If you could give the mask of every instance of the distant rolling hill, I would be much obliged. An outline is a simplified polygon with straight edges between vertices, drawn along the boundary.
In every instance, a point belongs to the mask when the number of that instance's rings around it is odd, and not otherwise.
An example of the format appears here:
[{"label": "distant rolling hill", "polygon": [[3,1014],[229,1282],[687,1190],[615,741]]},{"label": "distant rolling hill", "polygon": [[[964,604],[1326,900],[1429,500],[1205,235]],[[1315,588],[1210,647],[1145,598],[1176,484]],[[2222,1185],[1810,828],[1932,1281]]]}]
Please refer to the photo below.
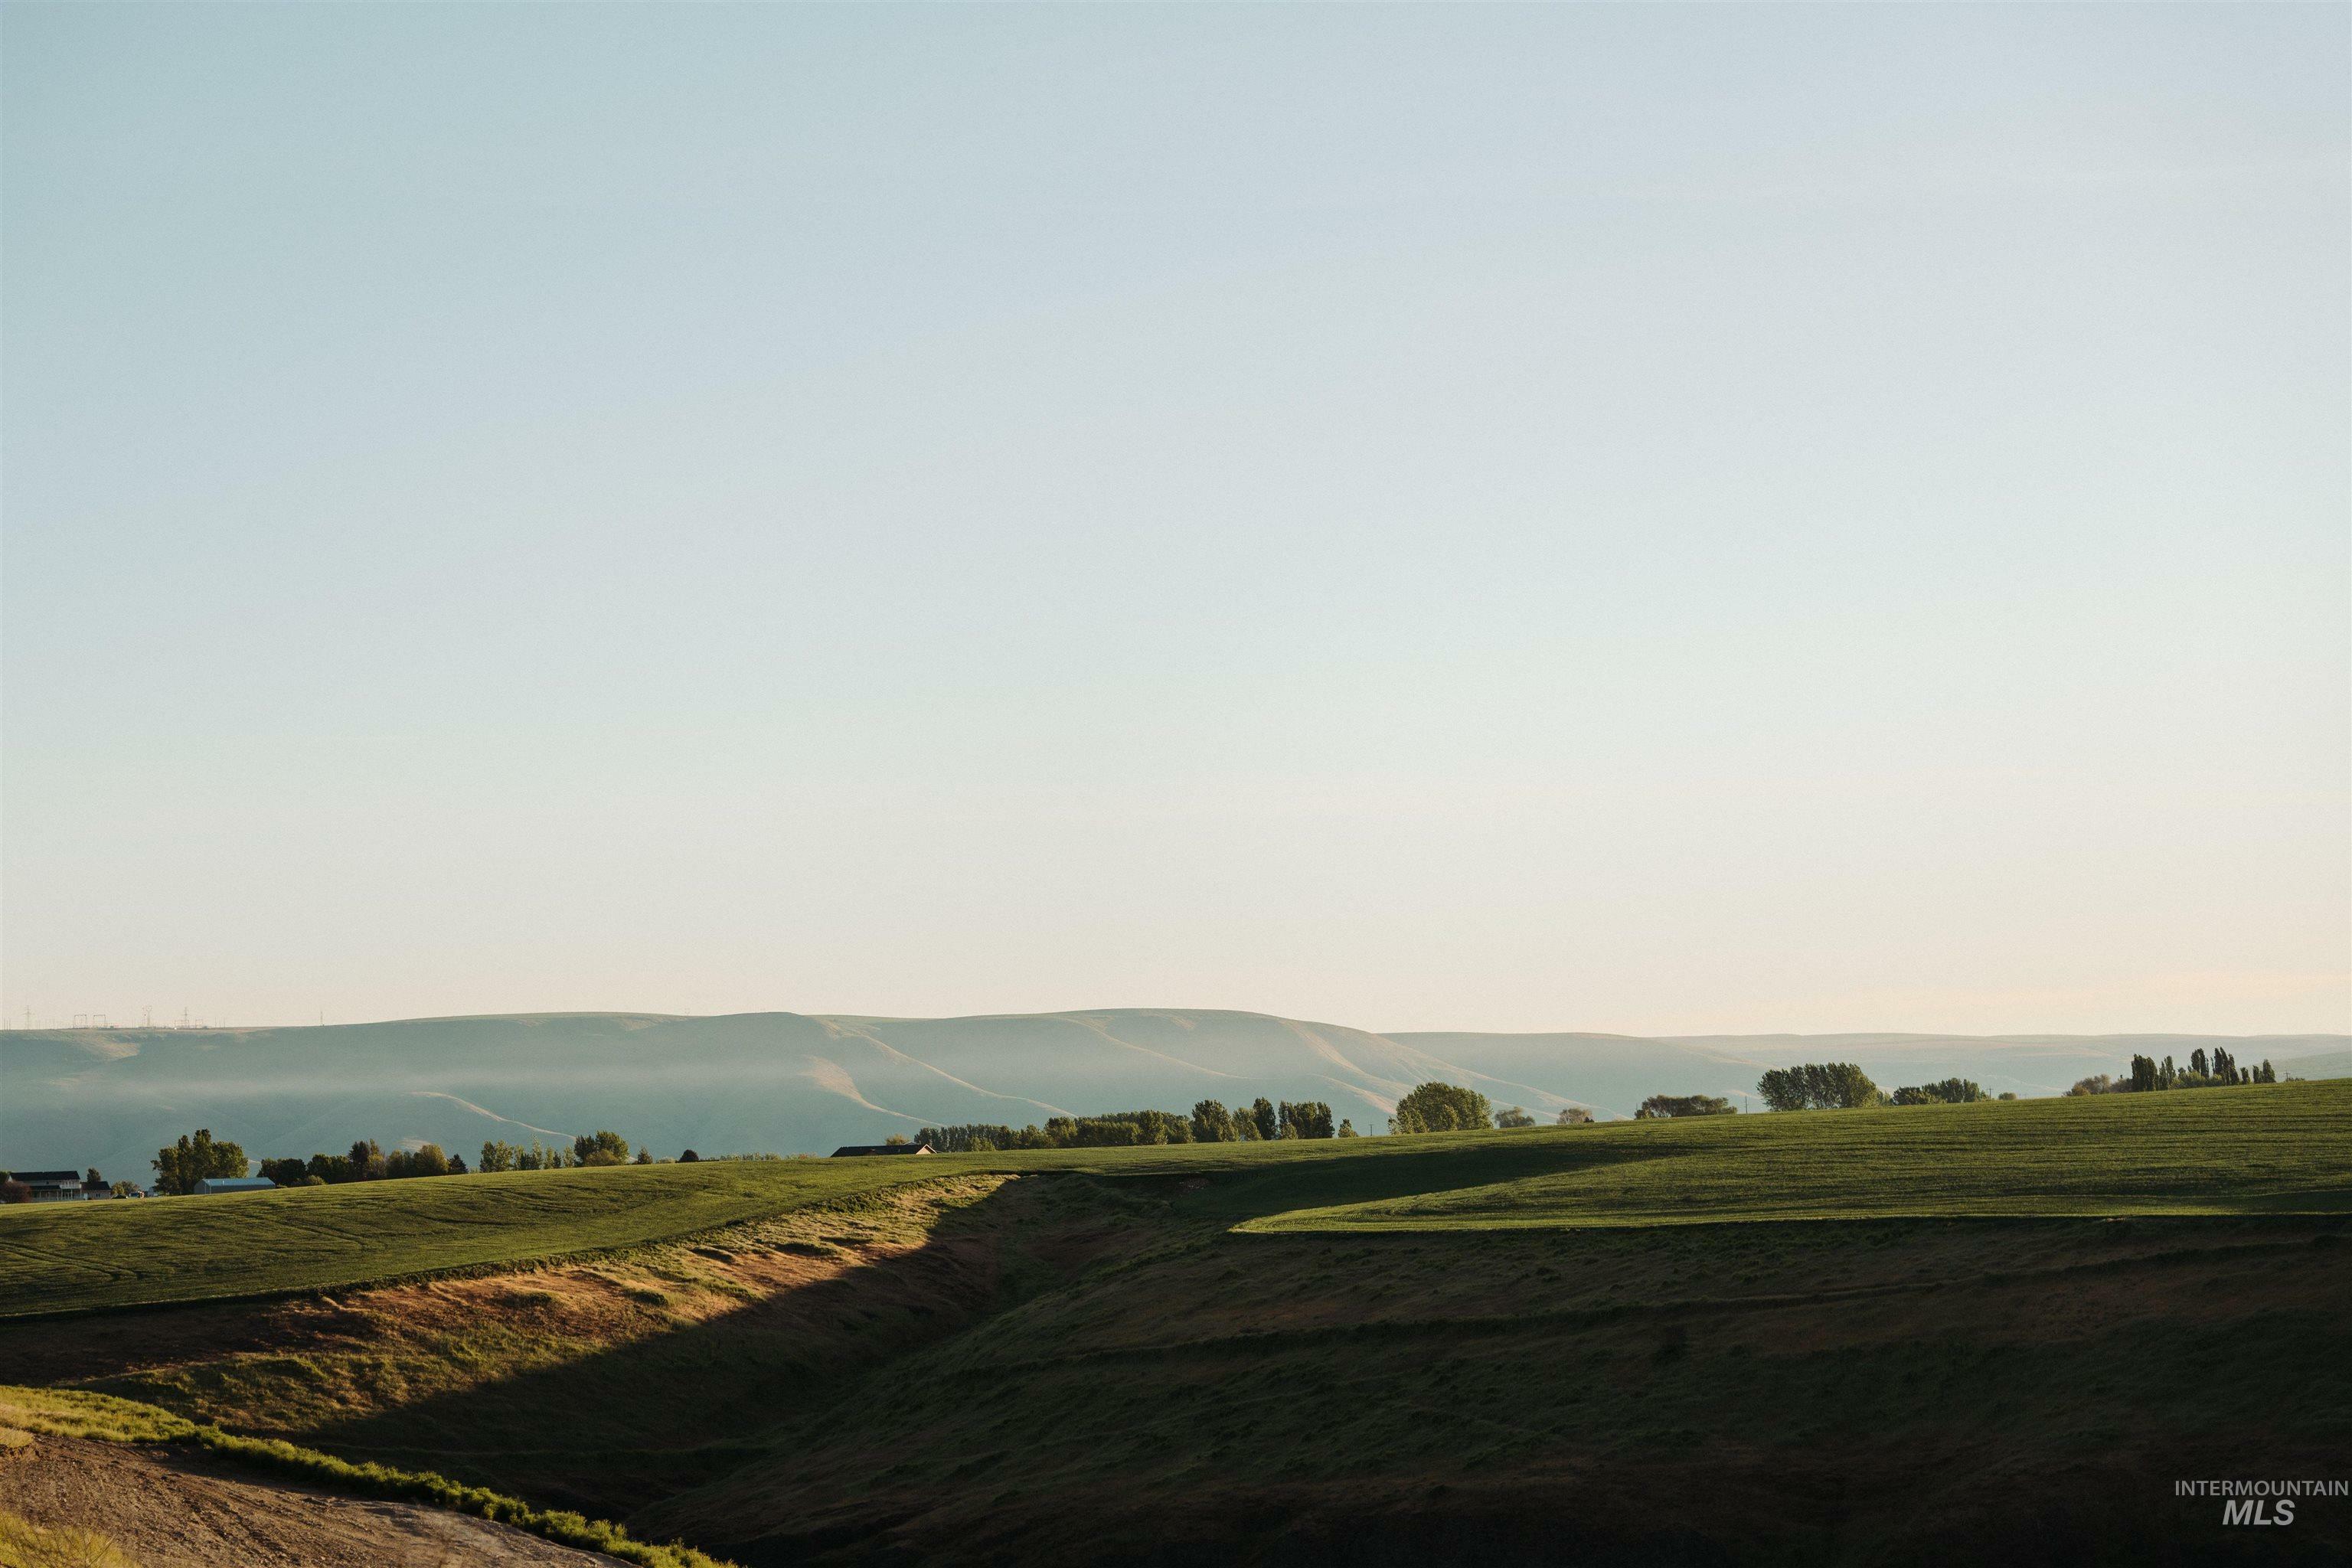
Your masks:
[{"label": "distant rolling hill", "polygon": [[1365,1131],[1379,1131],[1398,1094],[1430,1078],[1462,1082],[1547,1119],[1570,1104],[1619,1117],[1652,1093],[1748,1094],[1764,1068],[1807,1060],[1855,1060],[1886,1087],[1958,1076],[2027,1097],[2058,1093],[2082,1076],[2124,1070],[2133,1052],[2179,1057],[2215,1045],[2315,1077],[2352,1070],[2352,1039],[2345,1037],[2023,1036],[1994,1038],[1922,1035],[1643,1037],[1585,1034],[1385,1033],[1234,1011],[1114,1010],[928,1020],[766,1014],[696,1017],[618,1014],[527,1015],[269,1029],[13,1031],[0,1034],[0,1168],[99,1167],[110,1176],[145,1179],[157,1146],[201,1125],[261,1156],[341,1150],[356,1138],[434,1142],[469,1156],[488,1137],[526,1142],[609,1126],[666,1155],[680,1151],[814,1152],[949,1122],[1040,1123],[1048,1116],[1150,1106],[1183,1110],[1199,1100],[1323,1100]]}]

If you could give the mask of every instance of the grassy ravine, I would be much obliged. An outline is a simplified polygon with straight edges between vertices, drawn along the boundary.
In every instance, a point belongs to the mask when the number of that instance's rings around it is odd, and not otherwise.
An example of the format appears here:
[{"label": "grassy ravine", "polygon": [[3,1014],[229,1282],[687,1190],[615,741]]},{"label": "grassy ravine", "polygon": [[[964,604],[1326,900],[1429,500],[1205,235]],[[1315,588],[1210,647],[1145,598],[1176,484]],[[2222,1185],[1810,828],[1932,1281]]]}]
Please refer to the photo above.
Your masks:
[{"label": "grassy ravine", "polygon": [[1248,1230],[1288,1231],[1608,1226],[1924,1215],[2027,1215],[2315,1213],[2352,1210],[2352,1079],[2231,1089],[1603,1125],[1574,1129],[1282,1143],[1058,1151],[897,1160],[729,1163],[466,1176],[215,1197],[0,1210],[0,1318],[169,1302],[248,1299],[484,1268],[645,1246],[815,1205],[850,1201],[893,1185],[965,1173],[1076,1172],[1105,1177],[1215,1176],[1186,1210]]},{"label": "grassy ravine", "polygon": [[567,1511],[544,1510],[484,1488],[467,1486],[433,1472],[395,1469],[373,1463],[355,1464],[284,1441],[233,1436],[211,1426],[191,1422],[152,1405],[98,1394],[0,1386],[0,1429],[132,1444],[171,1444],[190,1447],[236,1463],[371,1496],[419,1502],[504,1523],[561,1544],[593,1551],[648,1568],[727,1568],[723,1563],[692,1548],[641,1542],[615,1525]]}]

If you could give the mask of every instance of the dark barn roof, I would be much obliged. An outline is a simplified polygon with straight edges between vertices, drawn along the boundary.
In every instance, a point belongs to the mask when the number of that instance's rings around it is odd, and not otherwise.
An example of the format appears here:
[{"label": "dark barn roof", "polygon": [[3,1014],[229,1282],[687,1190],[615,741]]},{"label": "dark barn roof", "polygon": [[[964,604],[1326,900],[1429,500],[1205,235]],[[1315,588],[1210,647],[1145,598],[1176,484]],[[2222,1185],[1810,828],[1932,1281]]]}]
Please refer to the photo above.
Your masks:
[{"label": "dark barn roof", "polygon": [[929,1143],[887,1143],[878,1145],[853,1145],[838,1147],[832,1157],[885,1156],[892,1155],[931,1154],[936,1152]]}]

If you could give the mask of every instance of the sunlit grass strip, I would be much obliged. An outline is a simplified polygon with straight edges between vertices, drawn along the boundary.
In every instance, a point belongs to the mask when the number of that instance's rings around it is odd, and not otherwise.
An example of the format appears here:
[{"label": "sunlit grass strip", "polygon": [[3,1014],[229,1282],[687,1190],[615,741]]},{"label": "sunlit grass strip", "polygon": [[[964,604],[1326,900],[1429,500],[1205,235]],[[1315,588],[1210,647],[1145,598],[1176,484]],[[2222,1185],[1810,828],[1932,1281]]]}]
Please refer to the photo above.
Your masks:
[{"label": "sunlit grass strip", "polygon": [[356,1464],[280,1440],[240,1436],[189,1421],[150,1405],[94,1393],[0,1386],[0,1428],[130,1444],[185,1444],[237,1463],[375,1497],[417,1502],[502,1523],[560,1544],[593,1551],[647,1568],[730,1568],[721,1561],[682,1544],[656,1544],[635,1540],[619,1526],[566,1510],[545,1510],[488,1489],[465,1485],[431,1471],[403,1470],[373,1463]]},{"label": "sunlit grass strip", "polygon": [[44,1528],[0,1510],[0,1568],[139,1568],[111,1539],[98,1531],[68,1526]]},{"label": "sunlit grass strip", "polygon": [[1298,1207],[1249,1217],[1237,1227],[1247,1231],[1500,1229],[1918,1217],[2052,1217],[2352,1213],[2352,1081],[2026,1101],[1729,1117],[1614,1125],[1582,1133],[1591,1159],[1487,1181]]}]

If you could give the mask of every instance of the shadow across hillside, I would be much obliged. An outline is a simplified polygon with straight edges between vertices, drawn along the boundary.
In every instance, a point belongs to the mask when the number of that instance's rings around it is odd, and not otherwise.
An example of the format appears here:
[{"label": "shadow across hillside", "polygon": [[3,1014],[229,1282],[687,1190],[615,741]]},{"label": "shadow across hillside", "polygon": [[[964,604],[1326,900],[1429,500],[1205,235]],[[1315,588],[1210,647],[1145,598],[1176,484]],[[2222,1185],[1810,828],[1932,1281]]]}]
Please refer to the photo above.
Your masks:
[{"label": "shadow across hillside", "polygon": [[1183,1215],[1231,1225],[1299,1209],[1374,1202],[1672,1158],[1685,1152],[1681,1146],[1643,1138],[1605,1137],[1580,1131],[1563,1134],[1525,1134],[1472,1139],[1438,1136],[1368,1142],[1365,1150],[1374,1157],[1297,1159],[1178,1184],[1174,1205]]},{"label": "shadow across hillside", "polygon": [[[771,1452],[762,1436],[823,1408],[870,1369],[950,1337],[1087,1264],[1129,1250],[1168,1228],[1167,1205],[1114,1195],[1089,1177],[1010,1180],[979,1201],[948,1211],[918,1246],[908,1247],[835,1237],[836,1268],[807,1281],[743,1297],[739,1306],[697,1321],[672,1320],[626,1342],[562,1363],[411,1402],[303,1433],[304,1443],[349,1457],[412,1463],[548,1503],[615,1519],[684,1489],[704,1484],[746,1458]],[[728,1240],[730,1256],[759,1253],[764,1243]],[[808,1243],[784,1242],[772,1250],[799,1258],[813,1250]]]}]

